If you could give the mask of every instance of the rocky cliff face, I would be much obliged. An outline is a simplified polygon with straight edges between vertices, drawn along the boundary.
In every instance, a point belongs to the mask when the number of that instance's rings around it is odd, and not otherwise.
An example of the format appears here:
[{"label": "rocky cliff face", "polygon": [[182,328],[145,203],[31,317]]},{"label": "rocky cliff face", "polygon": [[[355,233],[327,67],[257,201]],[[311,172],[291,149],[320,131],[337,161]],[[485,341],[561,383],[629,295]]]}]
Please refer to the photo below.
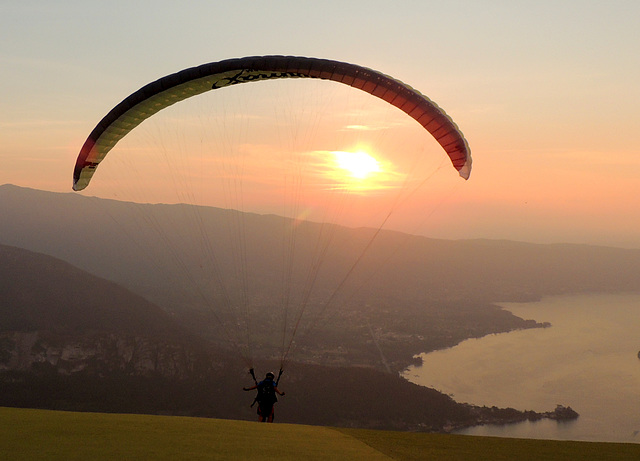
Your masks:
[{"label": "rocky cliff face", "polygon": [[203,353],[177,343],[146,338],[139,336],[122,336],[115,334],[85,334],[80,336],[66,337],[38,331],[24,332],[0,332],[0,371],[29,371],[48,370],[65,375],[82,372],[100,375],[117,372],[132,376],[161,376],[166,378],[185,379],[203,372],[211,366]]}]

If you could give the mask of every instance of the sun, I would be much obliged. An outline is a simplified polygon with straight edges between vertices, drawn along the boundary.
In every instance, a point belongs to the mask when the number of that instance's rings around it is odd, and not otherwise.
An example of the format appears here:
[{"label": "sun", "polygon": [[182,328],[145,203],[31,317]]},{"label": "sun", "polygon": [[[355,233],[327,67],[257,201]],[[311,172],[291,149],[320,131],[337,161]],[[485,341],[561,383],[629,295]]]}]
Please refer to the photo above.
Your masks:
[{"label": "sun", "polygon": [[335,159],[336,165],[337,167],[346,171],[348,175],[355,179],[365,179],[373,173],[377,173],[381,171],[381,165],[374,157],[363,151],[354,152],[334,151],[332,153]]}]

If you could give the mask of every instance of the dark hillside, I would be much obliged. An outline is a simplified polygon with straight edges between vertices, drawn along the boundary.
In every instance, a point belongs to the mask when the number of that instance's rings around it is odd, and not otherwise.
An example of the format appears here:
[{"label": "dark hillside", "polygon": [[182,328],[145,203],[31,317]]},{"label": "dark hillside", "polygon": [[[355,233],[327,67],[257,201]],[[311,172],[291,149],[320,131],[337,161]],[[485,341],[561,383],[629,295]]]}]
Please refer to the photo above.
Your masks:
[{"label": "dark hillside", "polygon": [[0,244],[0,371],[43,374],[49,376],[60,374],[69,375],[80,372],[87,375],[100,376],[115,374],[127,376],[184,378],[209,373],[215,363],[204,342],[183,328],[161,309],[143,298],[115,284],[84,272],[64,262],[51,257]]},{"label": "dark hillside", "polygon": [[55,258],[0,244],[0,331],[45,331],[58,334],[113,333],[125,335],[140,335],[165,339],[185,336],[184,332],[166,312],[139,296],[113,283],[87,273]]}]

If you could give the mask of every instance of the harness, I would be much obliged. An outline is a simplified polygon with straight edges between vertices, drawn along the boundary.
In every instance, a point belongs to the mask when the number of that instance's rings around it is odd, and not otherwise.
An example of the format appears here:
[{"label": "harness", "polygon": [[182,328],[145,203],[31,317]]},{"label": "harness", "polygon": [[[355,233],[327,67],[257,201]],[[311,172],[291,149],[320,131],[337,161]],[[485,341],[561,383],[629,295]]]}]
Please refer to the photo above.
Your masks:
[{"label": "harness", "polygon": [[257,402],[259,405],[273,405],[277,400],[275,389],[278,385],[280,379],[283,373],[283,369],[280,368],[277,379],[275,381],[271,380],[264,380],[258,383],[257,379],[256,379],[254,370],[252,367],[249,372],[253,379],[258,391],[250,407],[252,408]]}]

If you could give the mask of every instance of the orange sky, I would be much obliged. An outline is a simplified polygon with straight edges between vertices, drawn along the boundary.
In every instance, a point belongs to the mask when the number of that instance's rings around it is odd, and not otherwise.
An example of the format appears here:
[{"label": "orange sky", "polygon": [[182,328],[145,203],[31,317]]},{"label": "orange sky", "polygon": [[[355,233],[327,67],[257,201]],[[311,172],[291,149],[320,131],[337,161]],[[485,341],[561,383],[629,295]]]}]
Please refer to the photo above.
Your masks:
[{"label": "orange sky", "polygon": [[[353,62],[388,73],[427,94],[457,122],[471,146],[475,166],[469,181],[461,180],[433,141],[408,137],[412,146],[432,157],[438,173],[425,186],[423,196],[413,195],[391,226],[438,238],[492,238],[541,242],[574,242],[640,248],[640,129],[637,111],[640,101],[637,23],[640,5],[631,1],[595,2],[482,2],[407,2],[408,9],[391,7],[387,2],[327,2],[322,4],[278,1],[262,6],[222,6],[196,1],[188,8],[168,2],[122,4],[128,14],[97,10],[96,5],[33,3],[4,6],[0,18],[0,167],[0,182],[53,191],[70,191],[72,166],[84,139],[103,115],[124,97],[150,81],[189,66],[236,56],[267,54],[307,55]],[[390,150],[389,124],[399,123],[394,114],[355,100],[337,101],[304,94],[305,117],[317,117],[308,138],[309,150],[349,150],[356,124],[369,127],[367,140]],[[253,160],[253,149],[285,151],[299,133],[290,127],[301,121],[294,114],[299,95],[281,92],[278,108],[269,110],[289,127],[275,131],[269,123],[253,124],[249,134],[234,136],[232,144],[243,147]],[[234,107],[235,101],[218,104],[213,114],[252,120],[256,106]],[[154,145],[152,127],[137,140],[148,147]],[[108,192],[92,183],[86,193],[107,196]],[[245,171],[267,169],[263,161],[247,165]],[[274,102],[253,101],[261,111]],[[161,189],[166,179],[158,175],[152,179]],[[345,113],[348,102],[353,112]]]}]

